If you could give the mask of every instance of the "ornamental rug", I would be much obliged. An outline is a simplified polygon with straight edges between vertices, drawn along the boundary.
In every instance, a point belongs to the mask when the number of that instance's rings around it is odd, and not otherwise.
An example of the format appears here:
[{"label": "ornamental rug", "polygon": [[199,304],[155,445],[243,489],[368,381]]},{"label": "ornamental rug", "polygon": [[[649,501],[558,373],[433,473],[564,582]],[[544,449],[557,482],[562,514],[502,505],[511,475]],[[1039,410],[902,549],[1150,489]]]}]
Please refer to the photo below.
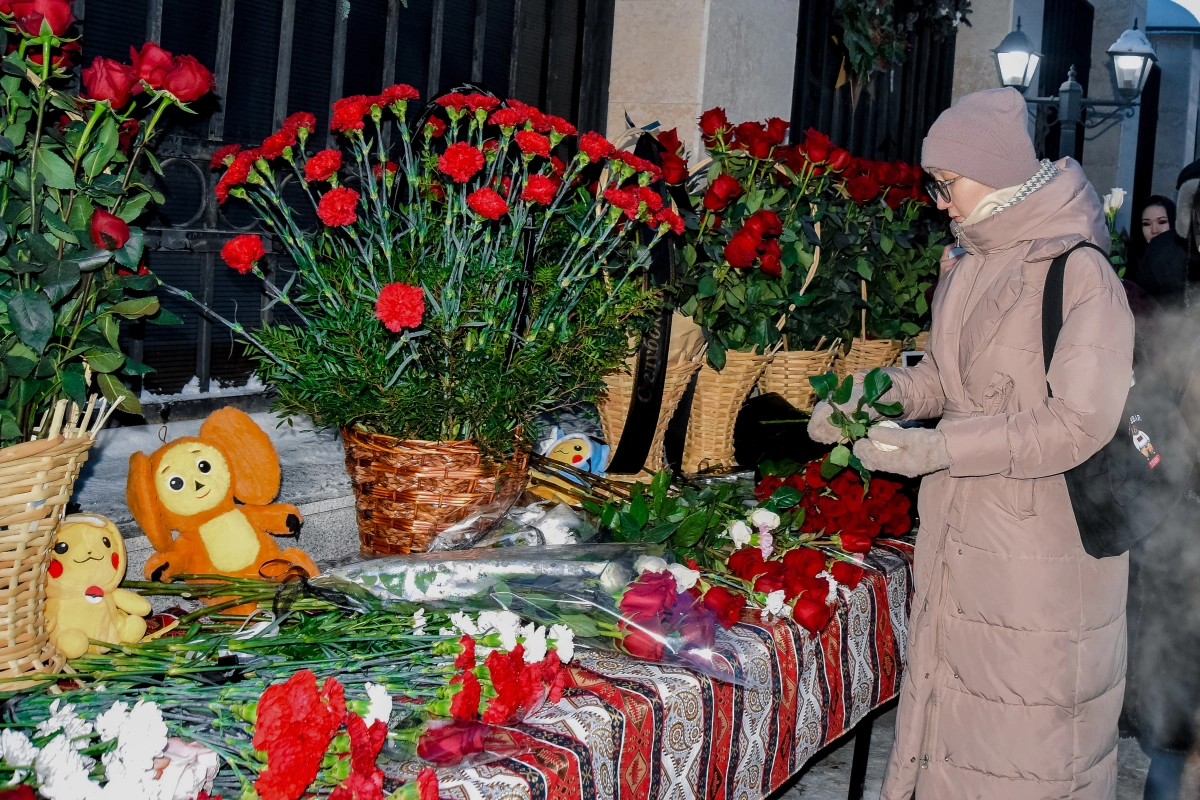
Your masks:
[{"label": "ornamental rug", "polygon": [[762,622],[749,614],[729,631],[718,631],[719,645],[736,648],[743,657],[745,687],[731,685],[679,666],[646,663],[618,654],[578,650],[562,700],[544,705],[522,724],[506,728],[522,753],[481,765],[437,769],[441,796],[458,800],[637,800],[758,800],[781,785],[821,749],[843,735],[869,712],[897,694],[902,676],[912,582],[912,540],[880,539],[865,559],[868,571],[855,591],[840,590],[837,611],[824,631],[815,636],[791,621]]}]

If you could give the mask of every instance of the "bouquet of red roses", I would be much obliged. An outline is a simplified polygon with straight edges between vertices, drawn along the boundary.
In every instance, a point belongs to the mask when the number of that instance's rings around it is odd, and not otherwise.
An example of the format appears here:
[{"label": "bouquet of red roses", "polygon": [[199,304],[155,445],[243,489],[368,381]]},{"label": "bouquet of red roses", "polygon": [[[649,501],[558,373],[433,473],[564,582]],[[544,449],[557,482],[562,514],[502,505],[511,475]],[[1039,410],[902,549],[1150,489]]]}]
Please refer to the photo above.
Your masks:
[{"label": "bouquet of red roses", "polygon": [[766,560],[757,546],[738,549],[729,557],[728,566],[731,573],[751,586],[754,592],[765,596],[763,604],[768,613],[793,619],[811,633],[816,634],[825,629],[834,611],[837,592],[840,587],[852,592],[863,578],[864,568],[840,558],[830,558],[819,550],[803,546],[788,551],[779,558]]}]

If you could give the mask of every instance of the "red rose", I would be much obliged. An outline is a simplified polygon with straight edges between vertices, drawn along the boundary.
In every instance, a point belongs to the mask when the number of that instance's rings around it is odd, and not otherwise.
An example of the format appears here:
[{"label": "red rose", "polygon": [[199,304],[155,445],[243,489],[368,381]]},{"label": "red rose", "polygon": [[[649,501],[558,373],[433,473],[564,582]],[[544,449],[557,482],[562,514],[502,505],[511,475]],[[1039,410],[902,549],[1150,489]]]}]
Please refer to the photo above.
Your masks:
[{"label": "red rose", "polygon": [[831,152],[834,148],[829,137],[813,128],[809,128],[806,133],[803,149],[806,156],[810,161],[816,164],[823,164],[829,160]]},{"label": "red rose", "polygon": [[782,232],[782,221],[775,211],[763,209],[750,216],[744,223],[743,228],[757,237],[770,236],[779,236]]},{"label": "red rose", "polygon": [[221,256],[228,265],[242,274],[247,274],[255,267],[257,262],[264,257],[266,253],[260,236],[252,234],[244,234],[235,237],[226,243],[221,250]]},{"label": "red rose", "polygon": [[[156,89],[161,88],[166,75],[170,72],[173,66],[173,55],[153,42],[145,42],[140,52],[131,46],[130,53],[133,70],[139,81],[143,81]],[[142,87],[138,85],[136,92],[142,91]]]},{"label": "red rose", "polygon": [[325,224],[332,227],[352,225],[357,220],[356,211],[357,204],[360,197],[359,193],[346,187],[338,187],[326,192],[319,201],[317,211],[318,215]]},{"label": "red rose", "polygon": [[526,154],[539,155],[543,157],[549,157],[551,144],[549,139],[545,136],[534,131],[521,130],[515,134],[514,139],[522,152]]},{"label": "red rose", "polygon": [[521,198],[527,202],[538,203],[545,205],[552,203],[558,189],[559,184],[553,179],[544,175],[534,174],[527,179],[525,188]]},{"label": "red rose", "polygon": [[815,599],[824,600],[828,593],[828,583],[822,578],[795,572],[785,571],[782,580],[782,586],[787,600],[791,601],[802,596],[809,596]]},{"label": "red rose", "polygon": [[327,180],[339,170],[343,160],[342,153],[335,149],[326,149],[316,153],[307,160],[304,171],[306,181],[322,181]]},{"label": "red rose", "polygon": [[711,611],[722,628],[729,629],[740,620],[741,611],[746,605],[745,598],[720,586],[712,586],[705,594],[703,598],[704,605]]},{"label": "red rose", "polygon": [[782,269],[781,252],[777,242],[771,241],[764,252],[760,254],[760,261],[759,268],[761,272],[772,278],[780,278],[782,275]]},{"label": "red rose", "polygon": [[706,137],[711,139],[729,132],[730,126],[724,108],[716,107],[702,113],[699,119],[699,126],[702,132]]},{"label": "red rose", "polygon": [[32,787],[26,784],[22,784],[10,789],[0,790],[0,800],[38,800]]},{"label": "red rose", "polygon": [[75,21],[70,4],[67,0],[14,0],[10,5],[16,27],[25,35],[35,37],[40,35],[43,21],[47,24],[54,36],[61,37],[65,34],[68,27]]},{"label": "red rose", "polygon": [[384,104],[391,105],[403,102],[419,99],[419,92],[414,88],[406,84],[395,84],[384,89],[379,98]]},{"label": "red rose", "polygon": [[128,225],[117,216],[103,209],[96,209],[92,217],[90,228],[91,238],[97,248],[109,250],[117,250],[123,248],[130,237],[130,230]]},{"label": "red rose", "polygon": [[467,197],[467,203],[470,208],[481,216],[491,220],[497,220],[509,211],[509,207],[503,198],[492,189],[484,187],[473,192]]},{"label": "red rose", "polygon": [[216,150],[213,155],[210,162],[210,168],[215,170],[220,166],[228,166],[236,155],[241,151],[241,144],[228,144]]},{"label": "red rose", "polygon": [[82,70],[85,96],[96,101],[107,101],[113,109],[121,109],[129,102],[132,91],[138,82],[132,68],[115,61],[97,56],[89,67]]},{"label": "red rose", "polygon": [[316,125],[316,119],[314,115],[308,112],[296,112],[285,119],[281,127],[282,130],[289,131],[298,136],[305,135],[315,129]]},{"label": "red rose", "polygon": [[767,120],[766,127],[766,135],[768,140],[775,145],[780,145],[784,143],[787,131],[790,126],[788,122],[777,117],[773,117]]},{"label": "red rose", "polygon": [[162,88],[176,97],[180,102],[187,103],[198,99],[214,89],[215,85],[213,75],[197,59],[189,55],[182,55],[175,58],[171,69],[163,79]]},{"label": "red rose", "polygon": [[734,200],[741,195],[743,190],[741,184],[731,175],[721,173],[713,181],[708,188],[703,199],[705,209],[716,212],[723,210]]},{"label": "red rose", "polygon": [[664,654],[664,642],[659,638],[641,630],[629,627],[623,620],[619,625],[620,630],[625,633],[621,641],[622,646],[627,653],[637,658],[650,661],[661,661]]},{"label": "red rose", "polygon": [[754,490],[755,497],[761,502],[766,500],[779,488],[783,485],[783,479],[776,476],[768,476],[763,478]]},{"label": "red rose", "polygon": [[600,134],[593,132],[586,132],[578,139],[579,150],[586,155],[590,162],[597,162],[612,155],[615,151],[614,146]]},{"label": "red rose", "polygon": [[284,130],[280,130],[265,139],[259,149],[261,158],[269,161],[284,155],[285,149],[296,144],[296,137],[294,133]]},{"label": "red rose", "polygon": [[139,122],[135,119],[127,119],[119,125],[118,132],[118,150],[127,155],[131,145],[135,139],[139,131]]},{"label": "red rose", "polygon": [[405,328],[416,328],[420,326],[425,309],[423,290],[419,287],[396,282],[386,285],[382,289],[375,305],[375,317],[382,321],[387,329],[395,333]]},{"label": "red rose", "polygon": [[826,556],[819,551],[808,547],[799,547],[787,552],[784,556],[783,561],[785,570],[810,577],[814,577],[826,568]]},{"label": "red rose", "polygon": [[849,178],[846,182],[846,189],[849,196],[855,203],[862,204],[876,197],[880,191],[880,187],[876,180],[868,175],[862,175]]},{"label": "red rose", "polygon": [[822,600],[816,600],[806,596],[800,598],[796,603],[793,609],[793,619],[812,634],[816,634],[822,631],[827,627],[832,615],[830,607]]},{"label": "red rose", "polygon": [[453,718],[459,720],[472,720],[476,718],[481,697],[481,685],[473,672],[467,670],[454,677],[450,683],[462,685],[462,689],[454,695],[451,702],[450,713]]},{"label": "red rose", "polygon": [[361,95],[356,95],[337,100],[333,103],[330,130],[345,132],[353,130],[360,130],[365,127],[364,118],[370,111],[372,103],[369,99]]},{"label": "red rose", "polygon": [[682,144],[678,136],[677,129],[674,128],[669,130],[660,132],[657,136],[659,143],[662,144],[667,152],[673,154],[678,154],[682,149]]},{"label": "red rose", "polygon": [[750,580],[766,571],[767,571],[760,549],[756,547],[744,547],[731,554],[727,560],[727,566],[734,575],[744,580]]},{"label": "red rose", "polygon": [[754,592],[768,593],[784,589],[784,578],[782,566],[779,562],[766,562],[765,565],[769,571],[759,576],[758,576],[753,585]]},{"label": "red rose", "polygon": [[732,267],[747,268],[752,266],[757,258],[760,240],[754,236],[753,232],[742,229],[733,235],[724,249],[725,258]]},{"label": "red rose", "polygon": [[438,158],[438,166],[441,171],[450,176],[456,183],[464,183],[472,178],[484,165],[486,159],[480,150],[464,142],[459,142],[449,146],[443,154]]},{"label": "red rose", "polygon": [[831,575],[838,583],[846,586],[852,590],[858,586],[864,575],[864,571],[862,567],[842,561],[835,561],[830,570]]},{"label": "red rose", "polygon": [[678,594],[676,582],[668,571],[658,573],[644,572],[624,593],[619,604],[622,613],[628,618],[640,623],[646,623],[659,620],[674,606]]},{"label": "red rose", "polygon": [[843,149],[834,147],[829,155],[827,165],[830,170],[839,171],[845,170],[850,164],[852,157],[849,152]]},{"label": "red rose", "polygon": [[872,538],[868,535],[850,532],[844,532],[835,536],[841,549],[846,552],[866,553],[871,549],[872,543]]},{"label": "red rose", "polygon": [[691,647],[710,648],[715,645],[716,632],[716,621],[712,612],[701,603],[696,603],[689,595],[685,594],[679,598],[687,597],[692,602],[689,612],[676,618],[673,622],[671,629],[678,633]]},{"label": "red rose", "polygon": [[664,179],[668,184],[675,185],[681,184],[687,180],[689,173],[687,161],[680,156],[672,152],[665,152],[661,154],[662,168]]},{"label": "red rose", "polygon": [[450,766],[460,763],[465,756],[484,751],[490,727],[477,722],[465,721],[455,721],[449,723],[429,724],[418,740],[416,753],[422,760],[442,766]]},{"label": "red rose", "polygon": [[747,151],[752,158],[764,159],[769,157],[773,147],[773,143],[767,133],[765,126],[756,122],[743,122],[735,128],[735,143]]},{"label": "red rose", "polygon": [[669,208],[665,208],[654,216],[654,222],[659,225],[668,225],[674,234],[680,235],[684,232],[685,226],[684,220],[675,212]]}]

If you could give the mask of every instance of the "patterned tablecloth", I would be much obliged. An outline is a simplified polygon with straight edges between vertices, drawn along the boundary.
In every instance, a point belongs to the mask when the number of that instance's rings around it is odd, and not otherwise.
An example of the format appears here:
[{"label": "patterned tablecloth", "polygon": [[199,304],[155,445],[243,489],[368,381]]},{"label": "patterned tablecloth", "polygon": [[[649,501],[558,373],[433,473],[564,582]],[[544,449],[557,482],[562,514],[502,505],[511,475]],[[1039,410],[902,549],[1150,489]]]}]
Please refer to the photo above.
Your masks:
[{"label": "patterned tablecloth", "polygon": [[510,729],[515,742],[529,745],[526,753],[480,766],[438,770],[441,797],[465,800],[625,800],[645,798],[753,800],[767,795],[800,769],[808,759],[898,692],[903,668],[912,577],[912,545],[906,542],[883,539],[867,557],[868,575],[853,592],[842,591],[837,612],[824,632],[815,638],[793,622],[741,623],[720,635],[742,652],[747,666],[747,687],[735,687],[681,667],[654,665],[617,655],[581,654],[571,671],[572,683],[557,704],[546,704],[523,724]]}]

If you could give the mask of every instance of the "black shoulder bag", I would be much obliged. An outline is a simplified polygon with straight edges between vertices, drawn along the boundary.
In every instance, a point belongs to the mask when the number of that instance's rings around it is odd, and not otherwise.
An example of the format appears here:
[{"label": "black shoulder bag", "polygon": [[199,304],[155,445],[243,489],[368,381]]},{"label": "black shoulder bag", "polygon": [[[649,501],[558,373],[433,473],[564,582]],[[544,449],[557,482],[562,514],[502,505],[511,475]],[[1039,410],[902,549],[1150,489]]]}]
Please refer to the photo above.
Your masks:
[{"label": "black shoulder bag", "polygon": [[[1172,389],[1145,356],[1138,362],[1134,383],[1129,391],[1119,429],[1107,445],[1082,464],[1064,473],[1084,549],[1090,555],[1097,558],[1121,555],[1154,530],[1181,499],[1189,486],[1193,464],[1190,432],[1182,417]],[[1062,314],[1065,268],[1070,253],[1088,246],[1103,253],[1102,249],[1085,241],[1055,258],[1050,267],[1043,292],[1042,329],[1044,364],[1048,373],[1063,321]],[[1047,381],[1048,396],[1054,395]]]}]

